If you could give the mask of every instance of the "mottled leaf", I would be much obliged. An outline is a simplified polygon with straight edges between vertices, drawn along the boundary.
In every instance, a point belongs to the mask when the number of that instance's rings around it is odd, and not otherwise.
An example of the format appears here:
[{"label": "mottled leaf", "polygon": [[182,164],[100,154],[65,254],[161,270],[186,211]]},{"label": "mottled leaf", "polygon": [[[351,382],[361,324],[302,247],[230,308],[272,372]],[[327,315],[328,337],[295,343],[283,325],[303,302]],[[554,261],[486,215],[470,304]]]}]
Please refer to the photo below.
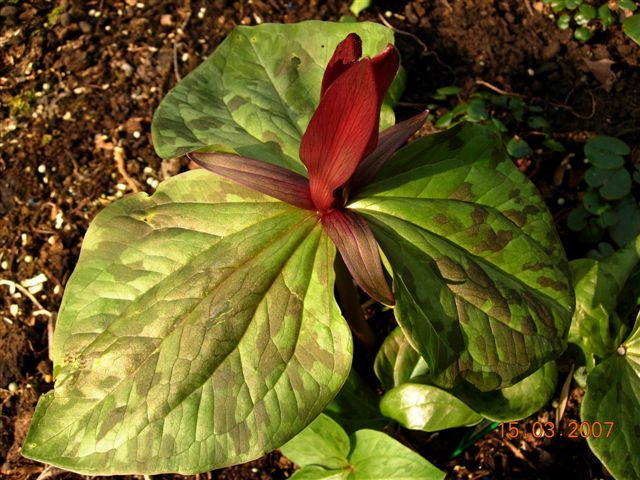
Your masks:
[{"label": "mottled leaf", "polygon": [[640,237],[612,255],[602,260],[584,259],[575,260],[570,263],[576,296],[576,306],[569,333],[569,341],[580,346],[586,355],[596,355],[600,357],[605,357],[615,350],[622,338],[619,337],[623,323],[616,310],[621,293],[625,284],[636,267],[640,259]]},{"label": "mottled leaf", "polygon": [[531,415],[546,405],[555,393],[558,375],[555,361],[551,361],[529,376],[514,385],[497,391],[487,392],[480,391],[467,383],[462,384],[454,389],[451,393],[485,418],[495,421],[505,422],[523,419]]},{"label": "mottled leaf", "polygon": [[458,427],[475,425],[482,420],[482,416],[477,413],[464,403],[449,392],[436,386],[419,383],[405,383],[385,393],[380,403],[380,411],[388,417],[397,421],[406,428],[431,432]]},{"label": "mottled leaf", "polygon": [[25,456],[74,471],[91,474],[155,473],[162,472],[194,473],[251,460],[283,444],[316,417],[341,388],[351,364],[351,338],[333,296],[334,245],[322,231],[313,212],[297,209],[199,169],[174,177],[161,185],[152,197],[139,193],[110,205],[97,216],[87,232],[78,264],[68,283],[59,316],[53,347],[55,389],[41,397],[22,451]]},{"label": "mottled leaf", "polygon": [[400,327],[396,327],[385,339],[376,356],[374,366],[375,373],[385,388],[389,390],[403,383],[407,383],[413,378],[422,376],[428,374],[428,367],[425,361],[415,349],[410,345]]},{"label": "mottled leaf", "polygon": [[348,437],[339,424],[322,414],[308,427],[281,448],[284,455],[302,467],[293,475],[292,480],[322,480],[442,480],[446,475],[419,455],[386,434],[372,430],[359,430]]},{"label": "mottled leaf", "polygon": [[[614,477],[618,480],[634,480],[640,477],[640,391],[640,317],[632,333],[614,354],[598,365],[588,376],[586,394],[582,402],[581,413],[582,420],[588,423],[590,430],[587,440],[592,450]],[[611,427],[605,422],[614,422]],[[595,425],[600,423],[601,430]]]},{"label": "mottled leaf", "polygon": [[348,206],[367,218],[393,272],[396,318],[413,347],[424,357],[439,385],[449,387],[463,378],[484,391],[511,386],[563,352],[574,302],[566,258],[545,205],[528,179],[508,160],[500,138],[492,128],[475,124],[464,124],[441,133],[425,137],[403,148],[385,164],[373,184],[367,188]]},{"label": "mottled leaf", "polygon": [[[293,24],[265,24],[253,27],[237,27],[228,36],[204,62],[180,82],[165,98],[155,113],[152,128],[155,149],[162,158],[169,158],[207,147],[273,163],[306,174],[298,155],[300,140],[318,103],[323,72],[337,44],[353,31],[362,37],[364,55],[374,55],[393,42],[393,32],[381,25],[366,22],[350,24],[310,21]],[[394,123],[393,114],[388,99],[381,117],[381,127],[386,128]]]}]

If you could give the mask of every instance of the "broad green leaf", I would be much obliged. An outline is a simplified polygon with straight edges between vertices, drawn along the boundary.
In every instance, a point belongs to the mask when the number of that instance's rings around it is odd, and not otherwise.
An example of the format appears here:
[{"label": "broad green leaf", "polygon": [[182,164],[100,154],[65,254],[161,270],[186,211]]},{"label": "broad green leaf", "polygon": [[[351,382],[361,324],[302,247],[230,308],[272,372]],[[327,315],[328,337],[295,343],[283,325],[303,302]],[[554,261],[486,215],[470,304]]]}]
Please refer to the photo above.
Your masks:
[{"label": "broad green leaf", "polygon": [[472,409],[488,419],[501,422],[519,420],[527,417],[544,407],[554,394],[557,381],[557,369],[555,361],[551,361],[528,377],[509,387],[494,392],[482,392],[467,383],[461,385],[455,389],[451,393],[468,405]]},{"label": "broad green leaf", "polygon": [[291,478],[298,480],[411,480],[442,480],[446,475],[419,455],[387,435],[373,430],[359,430],[350,436],[345,446],[346,434],[339,424],[322,414],[312,424],[281,448],[284,455],[302,467]]},{"label": "broad green leaf", "polygon": [[[463,381],[453,389],[446,391],[463,402],[475,412],[486,418],[496,421],[511,421],[525,418],[542,408],[554,394],[557,381],[557,369],[554,361],[548,363],[528,377],[513,385],[497,391],[483,392]],[[376,372],[388,390],[404,383],[412,383],[429,384],[428,368],[425,362],[410,345],[399,327],[387,337],[376,358]],[[396,395],[393,401],[404,401],[406,396]],[[387,410],[393,405],[387,404]]]},{"label": "broad green leaf", "polygon": [[428,374],[428,367],[425,361],[415,349],[410,345],[400,327],[396,327],[385,339],[376,356],[374,366],[375,373],[385,388],[389,390],[401,384],[408,382],[413,378]]},{"label": "broad green leaf", "polygon": [[622,322],[616,310],[621,291],[640,260],[640,237],[604,260],[580,259],[570,262],[576,295],[576,305],[569,333],[569,341],[581,347],[585,354],[606,357],[616,348]]},{"label": "broad green leaf", "polygon": [[500,137],[492,128],[476,124],[464,124],[443,132],[423,138],[405,147],[387,162],[376,179],[349,206],[368,219],[393,272],[396,318],[412,346],[424,357],[439,385],[448,388],[463,378],[484,391],[511,386],[563,352],[574,302],[567,262],[550,215],[534,187],[508,159]]},{"label": "broad green leaf", "polygon": [[350,440],[348,435],[338,423],[325,414],[322,414],[290,441],[281,447],[282,453],[297,464],[301,466],[312,465],[317,465],[327,469],[341,469],[347,465],[350,448]]},{"label": "broad green leaf", "polygon": [[635,15],[626,18],[623,22],[623,29],[624,33],[636,43],[640,46],[640,14],[633,14]]},{"label": "broad green leaf", "polygon": [[406,428],[431,432],[458,427],[475,425],[481,421],[482,417],[459,399],[449,392],[436,386],[419,383],[405,383],[387,392],[383,397],[380,403],[381,412],[388,417],[398,422]]},{"label": "broad green leaf", "polygon": [[[180,82],[164,99],[155,113],[152,125],[154,146],[159,156],[169,158],[214,145],[214,150],[232,150],[241,155],[273,163],[306,174],[298,155],[300,140],[318,103],[322,76],[336,45],[353,31],[363,37],[363,55],[373,55],[383,50],[388,43],[393,43],[393,32],[381,25],[367,22],[353,24],[309,21],[293,24],[265,24],[253,27],[236,27],[204,62]],[[383,109],[381,128],[391,126],[394,122],[391,106],[388,102]]]},{"label": "broad green leaf", "polygon": [[284,443],[316,417],[340,389],[349,372],[351,360],[351,336],[333,296],[335,250],[313,213],[295,208],[200,170],[179,175],[163,183],[152,197],[139,193],[110,205],[95,218],[86,235],[77,267],[68,283],[58,319],[53,348],[55,390],[41,397],[22,451],[25,456],[74,471],[90,474],[152,473],[165,472],[195,473],[254,459]]},{"label": "broad green leaf", "polygon": [[327,407],[323,412],[336,421],[349,433],[365,428],[382,430],[389,421],[379,412],[379,396],[374,393],[371,389],[354,369],[352,369],[344,385],[336,397]]},{"label": "broad green leaf", "polygon": [[[608,358],[597,366],[588,376],[586,393],[581,408],[581,419],[589,423],[591,431],[587,441],[592,450],[614,477],[618,480],[634,480],[640,477],[640,445],[638,441],[640,437],[640,320],[636,320],[636,324],[634,330],[627,340]],[[596,423],[602,425],[602,434],[597,438]],[[614,422],[609,434],[609,426],[604,422]]]}]

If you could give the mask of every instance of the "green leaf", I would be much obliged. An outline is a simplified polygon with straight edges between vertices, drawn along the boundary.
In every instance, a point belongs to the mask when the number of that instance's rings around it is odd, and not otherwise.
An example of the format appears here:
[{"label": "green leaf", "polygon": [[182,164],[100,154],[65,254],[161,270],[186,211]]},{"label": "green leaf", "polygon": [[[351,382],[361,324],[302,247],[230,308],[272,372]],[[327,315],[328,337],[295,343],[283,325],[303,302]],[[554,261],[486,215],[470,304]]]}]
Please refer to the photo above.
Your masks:
[{"label": "green leaf", "polygon": [[552,397],[555,391],[557,382],[557,369],[555,361],[551,361],[529,376],[510,387],[492,392],[482,392],[467,383],[462,384],[450,392],[461,400],[472,409],[490,420],[502,422],[518,420],[528,417],[545,406]]},{"label": "green leaf", "polygon": [[527,123],[531,129],[540,130],[546,131],[549,127],[549,124],[547,120],[543,117],[534,115],[528,118]]},{"label": "green leaf", "polygon": [[584,42],[586,42],[591,39],[593,35],[593,31],[586,27],[583,26],[578,28],[574,31],[574,38],[579,41]]},{"label": "green leaf", "polygon": [[634,197],[631,195],[622,199],[614,208],[614,212],[619,221],[609,227],[608,232],[611,237],[618,246],[622,247],[635,238],[640,234],[640,208]]},{"label": "green leaf", "polygon": [[607,200],[617,200],[621,199],[629,194],[631,189],[631,177],[628,171],[622,168],[614,170],[604,169],[594,166],[587,170],[585,177],[586,182],[591,186],[598,189],[601,196]]},{"label": "green leaf", "polygon": [[370,7],[371,5],[371,0],[353,0],[349,8],[350,11],[357,17],[359,16],[362,11]]},{"label": "green leaf", "polygon": [[399,423],[406,428],[431,432],[453,428],[474,425],[482,421],[482,416],[475,412],[462,401],[449,392],[436,386],[420,383],[405,383],[385,393],[380,403],[380,409],[383,414]]},{"label": "green leaf", "polygon": [[588,190],[583,199],[583,204],[585,209],[590,213],[595,215],[599,215],[610,209],[610,204],[606,201],[599,195],[597,191],[593,190]]},{"label": "green leaf", "polygon": [[583,0],[565,0],[565,8],[572,10],[576,9],[578,6],[582,4]]},{"label": "green leaf", "polygon": [[[169,92],[155,112],[152,128],[154,146],[159,156],[166,158],[178,156],[195,150],[213,146],[215,150],[231,150],[241,155],[269,162],[289,168],[302,174],[306,172],[298,156],[300,139],[318,103],[321,80],[325,67],[337,44],[353,31],[363,37],[363,55],[373,55],[383,50],[388,43],[393,43],[393,32],[381,25],[366,22],[354,24],[308,21],[294,24],[264,24],[253,27],[239,27],[233,30],[208,58]],[[388,102],[383,108],[381,129],[394,124],[392,108]]]},{"label": "green leaf", "polygon": [[529,157],[533,152],[529,145],[525,140],[518,138],[512,138],[507,144],[506,148],[509,154],[510,155],[515,158],[520,158]]},{"label": "green leaf", "polygon": [[396,327],[387,337],[380,348],[375,359],[374,369],[377,376],[385,388],[389,390],[403,383],[409,382],[412,379],[424,375],[428,373],[428,367],[425,361],[416,350],[410,345],[400,327]]},{"label": "green leaf", "polygon": [[600,19],[603,26],[606,29],[615,23],[615,17],[608,5],[606,3],[598,7],[598,18]]},{"label": "green leaf", "polygon": [[558,152],[563,152],[566,150],[564,146],[558,141],[551,138],[546,138],[543,143],[543,145],[544,145],[553,151]]},{"label": "green leaf", "polygon": [[[634,330],[627,340],[618,348],[617,352],[595,367],[588,377],[586,393],[581,408],[581,419],[591,425],[591,434],[586,438],[589,446],[611,474],[617,479],[640,479],[640,446],[638,442],[640,427],[640,321],[637,319]],[[602,434],[596,439],[596,423],[603,425]],[[605,422],[613,422],[611,432]]]},{"label": "green leaf", "polygon": [[618,169],[624,165],[624,160],[621,156],[630,154],[630,149],[626,143],[614,137],[604,136],[601,135],[590,138],[585,144],[584,149],[585,156],[590,160],[592,164],[600,168],[607,169]]},{"label": "green leaf", "polygon": [[442,87],[436,90],[436,93],[432,97],[437,100],[444,100],[448,97],[457,95],[461,92],[461,88],[456,86],[448,86]]},{"label": "green leaf", "polygon": [[[557,13],[565,9],[566,5],[565,4],[565,0],[551,0],[550,4],[552,9],[554,13]],[[570,1],[572,0],[568,0],[566,1]]]},{"label": "green leaf", "polygon": [[636,14],[626,18],[623,22],[623,29],[624,33],[636,43],[640,45],[640,14]]},{"label": "green leaf", "polygon": [[324,413],[339,423],[347,432],[351,433],[359,429],[366,428],[381,430],[385,427],[388,421],[379,411],[379,396],[375,394],[354,369],[352,369],[344,385],[334,400],[325,409]]},{"label": "green leaf", "polygon": [[565,13],[565,14],[560,15],[557,20],[557,25],[560,30],[566,30],[570,27],[571,23],[571,15]]},{"label": "green leaf", "polygon": [[583,26],[588,24],[592,20],[596,18],[597,13],[596,8],[592,6],[587,4],[581,4],[578,10],[574,16],[574,19],[578,25]]},{"label": "green leaf", "polygon": [[[448,392],[463,402],[470,408],[484,417],[497,421],[510,421],[525,418],[544,406],[554,393],[557,380],[556,363],[552,361],[521,381],[507,388],[490,392],[482,392],[465,381]],[[411,346],[398,327],[385,341],[376,358],[376,372],[388,390],[405,383],[429,384],[428,368],[424,361]],[[398,399],[402,399],[407,396],[397,395],[395,401],[397,406]]]},{"label": "green leaf", "polygon": [[493,128],[477,124],[464,124],[409,144],[387,162],[376,179],[349,206],[368,219],[393,272],[396,317],[403,331],[431,368],[437,384],[447,388],[463,377],[484,391],[508,387],[563,352],[573,305],[567,263],[550,215],[534,187],[506,156],[500,136]]},{"label": "green leaf", "polygon": [[360,430],[348,437],[340,425],[322,414],[308,427],[281,448],[284,455],[302,467],[291,478],[297,480],[322,480],[444,480],[445,474],[419,455],[387,435],[373,430]]},{"label": "green leaf", "polygon": [[604,260],[581,259],[570,262],[576,295],[576,306],[569,333],[569,341],[581,347],[585,354],[605,357],[615,350],[618,332],[622,323],[617,313],[616,308],[621,291],[640,259],[640,240],[636,240]]},{"label": "green leaf", "polygon": [[618,5],[618,7],[627,10],[632,11],[632,12],[637,10],[637,6],[635,1],[633,0],[619,0]]},{"label": "green leaf", "polygon": [[195,473],[252,460],[283,444],[323,410],[340,389],[349,372],[352,348],[349,330],[333,297],[335,249],[311,212],[295,208],[198,169],[169,179],[150,197],[141,192],[114,203],[98,214],[87,232],[76,269],[67,284],[54,338],[53,355],[56,388],[40,399],[22,451],[26,457],[87,474],[159,473],[166,472]]},{"label": "green leaf", "polygon": [[350,448],[350,440],[348,435],[338,423],[325,414],[321,414],[299,434],[280,448],[283,454],[300,466],[313,465],[318,465],[328,469],[340,469],[347,465]]},{"label": "green leaf", "polygon": [[567,226],[572,230],[577,232],[582,230],[586,228],[587,224],[587,220],[590,216],[589,212],[583,207],[578,207],[570,212],[567,218]]}]

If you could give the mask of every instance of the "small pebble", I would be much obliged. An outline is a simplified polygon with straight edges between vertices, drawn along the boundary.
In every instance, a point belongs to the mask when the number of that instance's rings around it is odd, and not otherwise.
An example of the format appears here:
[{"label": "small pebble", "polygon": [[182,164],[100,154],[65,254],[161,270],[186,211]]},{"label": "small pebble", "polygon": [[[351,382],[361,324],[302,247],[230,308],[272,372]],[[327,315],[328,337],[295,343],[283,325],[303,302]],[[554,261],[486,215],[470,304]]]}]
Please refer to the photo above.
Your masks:
[{"label": "small pebble", "polygon": [[82,32],[86,34],[91,32],[92,30],[91,24],[85,21],[81,21],[80,23],[79,21],[79,26]]},{"label": "small pebble", "polygon": [[8,386],[8,390],[12,393],[14,393],[18,391],[18,384],[15,382],[11,382]]},{"label": "small pebble", "polygon": [[7,270],[9,266],[7,261],[3,261],[0,263],[0,267],[4,270]]},{"label": "small pebble", "polygon": [[48,374],[45,374],[44,377],[44,381],[47,383],[51,383],[53,379],[52,375]]},{"label": "small pebble", "polygon": [[45,91],[45,92],[50,90],[51,86],[49,83],[43,83],[42,86],[42,90]]},{"label": "small pebble", "polygon": [[72,115],[71,112],[67,111],[68,112],[65,112],[62,118],[63,120],[68,121],[72,119]]},{"label": "small pebble", "polygon": [[620,356],[625,356],[626,354],[626,347],[622,345],[618,347],[616,353]]},{"label": "small pebble", "polygon": [[135,139],[139,139],[141,137],[141,133],[138,131],[134,131],[132,134],[132,135]]},{"label": "small pebble", "polygon": [[14,317],[16,317],[17,316],[19,312],[19,308],[17,304],[11,304],[9,308],[9,313]]},{"label": "small pebble", "polygon": [[559,206],[563,206],[566,202],[567,201],[563,198],[561,197],[557,199],[557,203]]},{"label": "small pebble", "polygon": [[31,263],[33,261],[33,257],[30,255],[26,255],[24,258],[24,262],[27,263]]}]

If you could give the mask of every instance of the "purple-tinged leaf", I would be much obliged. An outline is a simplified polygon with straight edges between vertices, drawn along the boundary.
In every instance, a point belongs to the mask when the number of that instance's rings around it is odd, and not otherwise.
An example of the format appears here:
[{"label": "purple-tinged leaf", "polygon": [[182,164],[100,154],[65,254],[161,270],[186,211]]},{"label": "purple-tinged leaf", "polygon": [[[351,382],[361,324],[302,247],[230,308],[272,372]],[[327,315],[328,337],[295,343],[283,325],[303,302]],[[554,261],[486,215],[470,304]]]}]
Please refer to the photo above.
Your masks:
[{"label": "purple-tinged leaf", "polygon": [[384,274],[376,240],[366,220],[359,216],[348,211],[338,210],[332,210],[322,216],[322,223],[327,233],[338,249],[349,271],[358,285],[374,299],[387,305],[394,305],[395,301]]},{"label": "purple-tinged leaf", "polygon": [[355,194],[358,189],[366,185],[371,181],[388,158],[397,150],[417,131],[421,128],[428,115],[428,110],[423,112],[393,126],[383,131],[380,135],[377,148],[362,161],[351,180],[351,194]]},{"label": "purple-tinged leaf", "polygon": [[303,209],[316,210],[309,196],[309,181],[303,176],[279,166],[265,162],[236,155],[220,153],[195,152],[188,155],[192,160],[205,169],[254,190],[278,199]]}]

